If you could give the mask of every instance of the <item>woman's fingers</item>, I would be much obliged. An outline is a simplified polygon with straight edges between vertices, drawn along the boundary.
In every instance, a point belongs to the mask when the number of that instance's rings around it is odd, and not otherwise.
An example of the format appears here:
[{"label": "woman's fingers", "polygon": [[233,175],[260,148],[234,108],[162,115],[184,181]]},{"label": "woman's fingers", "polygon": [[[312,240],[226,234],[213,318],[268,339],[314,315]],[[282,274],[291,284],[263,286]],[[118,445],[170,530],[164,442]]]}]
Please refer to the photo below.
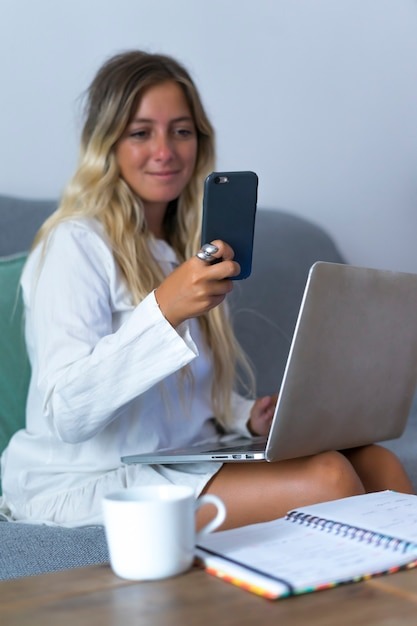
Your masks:
[{"label": "woman's fingers", "polygon": [[217,239],[213,244],[217,249],[213,254],[220,260],[213,264],[199,257],[195,256],[185,262],[167,277],[155,291],[155,296],[163,314],[174,327],[187,319],[199,316],[221,303],[226,295],[232,290],[233,285],[230,279],[240,273],[240,266],[233,260],[233,251],[227,244]]}]

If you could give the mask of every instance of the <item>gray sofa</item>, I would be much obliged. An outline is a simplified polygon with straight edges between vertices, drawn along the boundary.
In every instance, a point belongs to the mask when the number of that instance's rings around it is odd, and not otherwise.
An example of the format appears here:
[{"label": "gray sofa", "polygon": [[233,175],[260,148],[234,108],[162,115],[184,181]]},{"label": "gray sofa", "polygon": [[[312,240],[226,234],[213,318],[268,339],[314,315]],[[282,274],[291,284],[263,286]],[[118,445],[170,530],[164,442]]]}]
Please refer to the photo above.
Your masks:
[{"label": "gray sofa", "polygon": [[[256,223],[253,274],[248,280],[236,283],[230,301],[233,319],[238,337],[255,366],[259,395],[277,391],[283,372],[308,271],[316,260],[343,262],[341,255],[328,234],[311,222],[284,212],[259,209]],[[107,562],[108,557],[103,527],[88,527],[73,529],[16,523],[2,522],[0,526],[0,580],[97,563]],[[32,200],[0,196],[0,260],[27,251],[38,227],[57,205],[54,201]],[[406,431],[400,439],[386,444],[400,455],[417,488],[417,465],[414,459],[414,449],[417,444],[417,404],[414,403]]]}]

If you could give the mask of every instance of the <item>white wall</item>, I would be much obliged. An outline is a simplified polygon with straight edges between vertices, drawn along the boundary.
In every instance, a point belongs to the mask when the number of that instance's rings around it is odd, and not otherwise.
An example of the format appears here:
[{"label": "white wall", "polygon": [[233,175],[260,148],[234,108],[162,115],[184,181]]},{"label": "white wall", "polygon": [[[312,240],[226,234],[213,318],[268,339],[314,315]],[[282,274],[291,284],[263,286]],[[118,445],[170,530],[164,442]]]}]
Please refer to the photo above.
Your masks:
[{"label": "white wall", "polygon": [[0,193],[32,197],[58,196],[75,165],[80,124],[79,98],[100,63],[112,53],[133,47],[173,54],[187,65],[197,82],[218,133],[218,169],[254,169],[260,177],[259,206],[284,209],[307,217],[329,229],[350,263],[417,272],[417,0],[181,0],[0,0]]}]

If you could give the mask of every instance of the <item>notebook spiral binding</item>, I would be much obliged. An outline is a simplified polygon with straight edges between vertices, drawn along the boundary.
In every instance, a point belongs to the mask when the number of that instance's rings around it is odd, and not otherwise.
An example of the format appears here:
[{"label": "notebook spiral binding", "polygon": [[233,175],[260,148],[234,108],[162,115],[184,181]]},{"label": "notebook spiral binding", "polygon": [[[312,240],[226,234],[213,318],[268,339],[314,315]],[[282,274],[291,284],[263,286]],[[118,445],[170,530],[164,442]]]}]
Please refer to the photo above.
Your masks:
[{"label": "notebook spiral binding", "polygon": [[413,545],[411,542],[380,533],[367,530],[347,524],[295,511],[291,511],[286,515],[286,519],[290,522],[316,528],[322,531],[352,539],[386,549],[405,553]]}]

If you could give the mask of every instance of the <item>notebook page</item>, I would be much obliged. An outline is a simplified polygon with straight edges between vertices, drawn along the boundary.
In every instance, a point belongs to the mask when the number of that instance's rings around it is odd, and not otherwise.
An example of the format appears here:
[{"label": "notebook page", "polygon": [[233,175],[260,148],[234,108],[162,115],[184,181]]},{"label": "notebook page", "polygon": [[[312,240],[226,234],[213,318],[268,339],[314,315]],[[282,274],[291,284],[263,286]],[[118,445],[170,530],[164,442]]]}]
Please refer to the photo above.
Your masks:
[{"label": "notebook page", "polygon": [[365,529],[404,540],[417,543],[417,496],[389,491],[382,491],[309,506],[297,509],[298,512],[320,517]]}]

